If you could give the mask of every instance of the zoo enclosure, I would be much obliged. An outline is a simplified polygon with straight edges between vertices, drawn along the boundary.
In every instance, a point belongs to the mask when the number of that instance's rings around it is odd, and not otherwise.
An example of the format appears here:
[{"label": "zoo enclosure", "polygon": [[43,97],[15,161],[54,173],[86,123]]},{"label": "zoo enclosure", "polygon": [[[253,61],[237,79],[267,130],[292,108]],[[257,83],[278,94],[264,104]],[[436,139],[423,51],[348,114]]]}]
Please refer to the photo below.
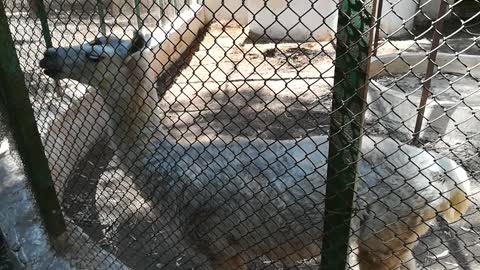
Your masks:
[{"label": "zoo enclosure", "polygon": [[[376,75],[381,74],[380,79],[385,81],[384,83],[395,88],[394,90],[390,89],[386,91],[382,88],[382,83],[374,81],[370,83],[374,86],[369,91],[380,91],[376,98],[375,95],[377,92],[373,92],[371,97],[352,95],[353,93],[345,92],[344,101],[358,100],[353,103],[353,109],[341,106],[341,101],[337,110],[334,101],[331,108],[324,104],[317,105],[325,108],[319,110],[321,113],[329,114],[334,111],[332,118],[328,118],[333,123],[348,123],[352,127],[346,130],[351,133],[344,149],[342,149],[342,139],[335,144],[339,149],[348,150],[351,146],[353,149],[358,148],[358,145],[350,144],[353,138],[359,138],[362,131],[366,131],[368,135],[380,133],[389,136],[395,136],[406,141],[418,136],[436,148],[442,146],[446,153],[455,156],[459,154],[455,150],[463,147],[467,148],[467,155],[471,155],[466,157],[456,157],[461,163],[473,160],[476,154],[468,153],[471,149],[476,149],[475,138],[476,138],[476,130],[473,128],[478,120],[476,117],[474,107],[476,106],[469,103],[474,103],[476,90],[457,90],[456,83],[469,79],[466,84],[476,82],[477,71],[476,71],[478,64],[475,63],[475,51],[469,56],[464,56],[469,50],[476,49],[476,36],[470,44],[463,44],[463,48],[459,50],[449,44],[449,38],[453,38],[456,34],[473,35],[475,33],[470,30],[473,26],[468,25],[476,19],[477,14],[471,15],[466,19],[461,17],[455,10],[463,1],[458,2],[450,6],[446,13],[441,11],[437,22],[442,22],[445,16],[458,17],[462,27],[450,30],[450,34],[443,34],[444,40],[437,45],[435,43],[440,40],[432,37],[431,48],[418,42],[418,37],[430,35],[429,31],[414,33],[413,29],[409,29],[409,25],[416,17],[424,15],[422,9],[414,11],[410,16],[400,17],[404,21],[400,27],[388,34],[393,36],[399,29],[407,33],[414,41],[410,43],[410,47],[418,46],[417,51],[424,52],[424,54],[408,54],[403,52],[394,56],[392,55],[381,57],[382,47],[386,51],[390,50],[395,52],[405,50],[397,47],[397,44],[387,38],[386,41],[378,47],[374,46],[373,51],[376,53],[369,77],[371,81]],[[289,107],[304,111],[295,117],[298,122],[304,118],[312,117],[312,108],[301,102],[302,95],[306,93],[311,95],[308,98],[321,100],[326,98],[311,89],[322,83],[329,88],[335,89],[333,100],[336,100],[335,95],[341,95],[341,90],[344,89],[358,90],[367,85],[362,79],[367,73],[369,61],[367,60],[370,56],[368,49],[373,47],[366,42],[368,34],[373,32],[376,24],[369,26],[369,18],[372,18],[373,15],[369,15],[370,12],[368,7],[374,6],[373,2],[359,7],[357,6],[358,10],[355,11],[364,14],[364,20],[350,14],[343,18],[344,21],[341,21],[342,17],[340,16],[336,43],[337,66],[335,68],[342,68],[341,60],[354,62],[347,62],[342,65],[346,74],[355,78],[350,81],[345,75],[338,71],[335,74],[338,75],[333,82],[332,79],[333,65],[327,63],[323,68],[319,68],[324,60],[315,62],[317,58],[326,55],[326,60],[333,58],[333,51],[330,46],[334,43],[328,40],[326,42],[320,42],[320,40],[315,40],[314,31],[319,29],[311,29],[310,35],[313,36],[313,41],[304,40],[291,42],[296,51],[288,48],[283,51],[281,43],[277,43],[278,41],[270,43],[273,48],[263,47],[259,45],[262,38],[269,37],[269,32],[259,36],[257,32],[248,37],[252,40],[250,47],[244,47],[240,57],[237,55],[229,54],[231,51],[224,51],[225,55],[221,60],[213,59],[213,62],[220,67],[221,73],[229,73],[221,69],[223,61],[230,61],[236,65],[237,77],[225,74],[222,77],[226,77],[224,82],[214,82],[220,85],[230,83],[234,93],[237,90],[241,94],[241,85],[235,84],[242,80],[247,84],[251,84],[250,80],[253,74],[258,75],[257,78],[252,78],[251,81],[262,81],[267,87],[266,90],[274,93],[275,90],[267,86],[267,81],[279,80],[287,82],[299,80],[305,83],[300,93],[293,93],[294,100],[300,103],[298,108],[294,102],[283,104],[286,98],[281,100],[281,93],[274,94],[274,97],[271,97],[269,102],[260,99],[260,103],[267,107],[263,110],[254,107],[253,111],[261,115],[262,112],[273,115],[273,119],[264,123],[265,126],[263,131],[249,130],[249,124],[240,124],[241,126],[237,128],[233,128],[238,134],[231,134],[236,135],[261,136],[263,134],[282,139],[282,136],[293,137],[288,135],[289,130],[295,130],[294,128],[296,126],[297,130],[304,129],[309,130],[303,126],[306,123],[290,124],[291,126],[284,126],[277,123],[277,128],[280,127],[280,135],[268,129],[275,127],[275,121],[277,121],[281,114],[279,111],[272,111],[268,106],[271,103],[279,102],[285,111],[291,113]],[[61,114],[61,108],[59,112],[46,112],[41,110],[42,105],[45,105],[50,102],[57,102],[59,107],[65,106],[61,103],[66,101],[52,95],[48,96],[46,93],[38,92],[38,90],[30,90],[35,110],[35,102],[40,107],[36,110],[37,125],[39,125],[39,129],[48,130],[48,124],[56,118],[55,114]],[[181,92],[177,94],[177,97],[169,100],[175,102],[176,98],[186,98],[181,93],[189,84],[193,84],[191,81],[198,76],[201,82],[203,74],[196,74],[191,66],[188,66],[173,83],[173,89],[169,89],[167,92],[176,90]],[[422,95],[423,99],[411,101],[421,88],[425,88],[424,94],[431,90],[428,84],[432,76],[436,75],[451,83],[444,89],[440,89],[430,100],[426,98],[429,96],[425,94]],[[266,72],[264,74],[255,74],[257,70],[248,76],[242,74],[240,66],[244,65],[264,65],[274,61],[276,57],[285,57],[285,63],[275,63],[279,65],[273,67],[273,75]],[[42,21],[45,44],[48,47],[50,43],[59,43],[71,42],[62,36],[60,40],[49,41],[49,35],[46,33],[55,32],[55,27],[45,30],[49,20],[48,13],[41,8],[37,10],[40,21]],[[344,133],[334,131],[337,125],[331,125],[329,130],[325,130],[322,125],[324,121],[319,121],[318,119],[313,121],[321,127],[313,130],[313,132],[304,133],[301,136],[309,136],[328,132],[333,135],[346,136]],[[105,20],[104,5],[100,1],[97,6],[98,13],[96,24],[99,32],[106,32],[106,21]],[[251,24],[255,24],[256,14],[268,13],[281,13],[276,15],[280,19],[282,13],[292,9],[293,6],[283,7],[283,10],[270,10],[275,9],[267,4],[263,8],[262,7],[254,15]],[[26,55],[26,59],[38,59],[39,57],[31,57],[32,51],[35,52],[39,50],[28,47],[28,41],[20,39],[19,55]],[[134,22],[134,28],[142,25],[142,15],[139,8],[141,3],[135,2],[131,7],[132,11],[135,10],[127,15],[131,18],[135,18],[137,26]],[[415,91],[411,91],[412,89],[402,89],[406,85],[410,86],[411,80],[416,78],[407,78],[409,74],[415,77],[424,79],[424,83],[415,87]],[[425,123],[416,120],[416,113],[411,113],[411,110],[424,103],[429,115],[425,116],[425,112],[419,114],[421,117],[417,119],[424,119]],[[396,17],[399,12],[394,8],[401,5],[400,2],[390,3],[390,11],[377,14],[379,18],[394,14]],[[441,55],[437,60],[432,52],[436,52],[442,46],[450,51],[461,53],[462,55],[451,54],[453,56]],[[367,112],[367,125],[364,130],[361,114],[364,111],[363,107],[365,99],[370,104],[369,111]],[[236,115],[223,115],[223,117],[232,118],[232,122],[235,117],[248,119],[244,114],[247,113],[240,108],[236,108]],[[217,130],[224,128],[226,133],[232,133],[232,126],[240,125],[235,123],[229,126],[228,124],[219,125],[220,127],[214,128],[216,133],[222,133]],[[32,64],[36,61],[24,62],[22,68],[28,74],[28,71],[39,69]],[[249,25],[253,28],[260,26],[268,28],[267,18],[258,18],[258,25]],[[27,78],[27,85],[32,89],[36,87],[28,84],[35,83],[35,78],[40,82],[39,74],[31,75],[30,80]],[[11,25],[13,20],[21,21],[22,19],[29,20],[23,15],[14,15],[13,9],[10,14]],[[346,197],[341,197],[342,200],[332,200],[334,202],[353,201],[352,191],[346,193]],[[444,33],[444,31],[439,23],[434,24],[427,30],[435,29],[434,33]],[[107,217],[110,228],[117,226],[118,218]],[[230,49],[239,49],[236,41],[240,36],[229,38],[233,39],[233,44],[229,44]],[[466,74],[459,77],[451,77],[453,71],[464,70]],[[346,167],[345,160],[339,160],[338,164],[333,161],[331,166]],[[255,59],[255,57],[250,55],[253,51],[260,51],[263,59]],[[226,106],[230,101],[235,105],[235,99],[229,95],[226,104],[220,104],[220,107]],[[332,226],[333,228],[348,230],[348,223],[339,222],[347,226]],[[350,35],[341,36],[341,33],[347,33],[346,29],[341,26],[351,27],[354,30],[348,31]],[[182,3],[174,8],[174,5],[168,5],[175,10],[180,10],[185,5]],[[296,63],[294,62],[298,58],[306,58],[307,63]],[[386,104],[379,104],[379,100],[385,100],[389,108],[378,109]],[[213,44],[224,45],[220,44],[221,41],[212,35]],[[248,59],[247,62],[253,61],[255,64],[243,62],[234,58],[236,57]],[[22,31],[12,31],[14,37],[21,37]],[[326,14],[323,19],[327,20],[335,15],[333,12]],[[293,92],[286,82],[283,88],[286,92]],[[173,20],[173,15],[169,17],[164,15],[163,20],[167,22]],[[347,160],[347,165],[358,158],[354,155]],[[350,215],[348,211],[332,211],[331,213],[342,213],[347,216]],[[38,27],[30,28],[31,33],[40,33]],[[337,188],[343,191],[349,183],[344,183]],[[475,165],[465,165],[474,169],[469,169],[472,174],[475,174]],[[307,72],[301,73],[308,68],[313,69],[313,76]],[[326,235],[334,235],[337,237],[348,234],[344,230],[343,233]],[[109,155],[104,153],[109,151],[105,146],[100,156]],[[195,55],[192,57],[201,63],[200,56]],[[67,89],[82,88],[77,85],[67,87]],[[61,150],[61,145],[55,145],[53,148]],[[194,102],[190,100],[187,105],[195,106]],[[90,35],[90,21],[86,24]],[[243,108],[253,107],[247,102]],[[199,130],[206,130],[210,124],[207,120],[207,126]],[[285,34],[285,39],[292,39],[289,34]],[[213,76],[207,79],[215,81],[218,79]],[[281,70],[287,64],[290,70]],[[353,175],[349,177],[342,178],[347,180],[356,177]],[[115,194],[108,194],[106,197],[114,198]],[[351,208],[349,203],[340,207]],[[162,10],[166,6],[154,5]],[[183,114],[192,112],[184,108]],[[74,32],[81,29],[78,26],[74,27]],[[464,243],[465,248],[471,246],[471,244]],[[249,99],[258,99],[255,94]],[[214,52],[208,50],[212,48],[202,48],[208,52]],[[123,200],[119,199],[117,202],[120,206]],[[31,27],[29,24],[24,25],[25,29]],[[345,217],[339,217],[340,221],[346,220]],[[213,126],[215,119],[209,119]],[[201,69],[201,65],[196,65],[197,70]],[[149,262],[147,266],[154,265],[154,262]],[[244,34],[244,26],[239,27]],[[447,75],[442,74],[442,70],[446,70]],[[76,221],[82,223],[83,217]],[[346,241],[336,241],[337,243],[346,243]],[[249,9],[248,0],[245,9]],[[388,77],[393,77],[393,81],[389,81]],[[414,121],[416,125],[412,127],[411,122]],[[338,192],[333,192],[336,196],[340,196]],[[87,39],[82,34],[81,40]],[[332,198],[327,191],[327,198]],[[299,17],[303,17],[305,14],[297,15]],[[405,95],[397,93],[408,92]],[[340,125],[345,130],[345,124]],[[332,27],[330,31],[334,31],[335,27]],[[259,129],[257,122],[255,129]],[[233,14],[236,10],[230,10]],[[226,36],[230,35],[226,30]],[[35,37],[38,39],[41,37],[38,35]],[[468,91],[466,95],[462,91]],[[75,92],[69,94],[75,96]],[[452,100],[444,100],[447,97]],[[98,200],[102,198],[100,193]],[[78,202],[70,202],[72,205]],[[297,26],[293,24],[292,29]],[[330,71],[330,78],[327,75]],[[273,28],[273,23],[269,26]],[[225,29],[229,29],[221,24]],[[200,44],[200,48],[205,45]],[[311,45],[314,49],[309,49]],[[436,71],[432,67],[436,66]],[[222,115],[217,115],[217,117],[222,117]],[[379,131],[374,129],[384,129]],[[461,266],[464,262],[459,262]],[[228,86],[224,89],[229,90]],[[462,137],[457,139],[460,134]],[[76,32],[70,34],[76,35]],[[426,63],[435,63],[428,65]],[[79,95],[81,96],[85,94],[81,93]],[[113,26],[111,31],[114,32]],[[353,169],[350,173],[355,172]],[[322,25],[330,27],[330,25]],[[426,57],[425,53],[429,53]],[[348,97],[353,96],[354,99]],[[124,240],[116,240],[120,242]],[[335,256],[327,256],[327,257],[335,257]],[[126,23],[131,25],[131,22]],[[339,57],[344,55],[344,58]],[[392,91],[397,91],[392,94]],[[335,141],[335,136],[332,141]],[[127,190],[131,187],[126,187]],[[250,6],[251,9],[256,10]],[[354,85],[353,89],[351,83]]]}]

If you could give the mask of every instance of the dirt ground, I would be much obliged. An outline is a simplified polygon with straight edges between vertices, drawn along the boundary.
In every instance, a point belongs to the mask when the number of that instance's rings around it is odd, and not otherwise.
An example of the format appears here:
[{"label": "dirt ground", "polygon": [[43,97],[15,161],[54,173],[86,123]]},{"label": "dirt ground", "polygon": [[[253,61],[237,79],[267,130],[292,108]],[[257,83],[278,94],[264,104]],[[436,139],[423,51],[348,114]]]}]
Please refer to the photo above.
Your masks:
[{"label": "dirt ground", "polygon": [[[252,44],[239,26],[233,24],[225,26],[214,24],[189,63],[168,90],[161,104],[166,116],[164,123],[175,136],[187,138],[213,137],[219,134],[226,134],[284,140],[328,133],[331,95],[330,90],[333,83],[333,67],[334,49],[330,44],[308,43],[299,44],[289,43],[278,44],[270,43]],[[155,220],[161,218],[149,209],[129,211],[123,200],[134,198],[135,205],[143,205],[128,177],[113,176],[107,184],[114,187],[104,194],[96,194],[101,174],[108,170],[114,174],[116,168],[108,166],[115,150],[108,147],[109,138],[103,138],[80,164],[68,182],[67,195],[63,204],[66,214],[86,231],[94,240],[117,256],[133,269],[165,269],[164,262],[159,259],[162,254],[171,252],[162,248],[162,228],[157,228]],[[60,82],[59,88],[67,94],[63,98],[56,97],[54,83],[45,77],[38,68],[38,62],[45,47],[40,41],[39,26],[29,19],[12,17],[11,22],[21,63],[26,75],[40,131],[44,131],[57,112],[62,110],[72,99],[81,97],[86,87],[70,82]],[[458,269],[467,262],[472,270],[480,267],[480,222],[478,205],[474,205],[465,221],[454,224],[449,228],[435,225],[414,250],[418,265],[426,269]],[[93,35],[98,28],[78,18],[59,17],[51,26],[55,44],[65,44],[74,40],[80,42]],[[425,142],[426,146],[444,152],[463,163],[477,182],[480,167],[477,148],[466,144],[451,151],[437,143]],[[383,44],[379,50],[379,54],[407,51],[421,51],[429,46],[429,41],[425,39],[416,41],[400,40]],[[467,53],[480,54],[479,46],[470,46],[475,40],[464,38],[449,40],[451,49],[445,46],[442,51],[467,49]],[[186,253],[178,256],[174,264],[180,269],[190,269],[194,254]],[[284,269],[262,258],[250,264],[248,269]],[[295,269],[314,269],[318,266],[315,260],[299,263]],[[366,134],[377,134],[379,129],[367,123]],[[113,210],[105,205],[111,202],[116,197],[117,207]],[[450,240],[452,232],[458,242]],[[118,32],[122,29],[118,27],[113,30]]]}]

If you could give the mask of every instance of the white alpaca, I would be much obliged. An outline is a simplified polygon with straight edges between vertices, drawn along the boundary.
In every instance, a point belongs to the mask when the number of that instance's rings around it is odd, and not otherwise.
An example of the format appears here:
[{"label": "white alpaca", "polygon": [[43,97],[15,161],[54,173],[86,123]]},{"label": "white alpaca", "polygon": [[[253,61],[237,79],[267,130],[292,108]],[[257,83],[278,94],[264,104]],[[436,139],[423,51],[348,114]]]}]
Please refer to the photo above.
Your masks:
[{"label": "white alpaca", "polygon": [[[131,43],[114,38],[102,39],[76,47],[49,49],[41,64],[55,79],[68,77],[92,84],[102,93],[111,113],[114,138],[123,167],[136,177],[134,181],[147,197],[153,201],[160,212],[169,238],[164,244],[174,250],[177,243],[184,241],[207,256],[214,269],[246,269],[246,263],[259,256],[267,256],[272,260],[288,263],[321,255],[321,240],[323,231],[325,182],[327,167],[328,141],[326,136],[309,137],[297,140],[276,141],[257,138],[220,138],[210,141],[190,143],[173,138],[162,125],[160,112],[157,106],[159,100],[154,85],[156,78],[170,63],[169,53],[174,51],[178,54],[186,49],[187,36],[194,36],[206,21],[201,16],[199,22],[189,24],[191,32],[170,32],[165,40],[156,48],[144,48],[145,38],[138,35]],[[363,159],[359,162],[359,187],[355,203],[356,213],[351,229],[356,233],[351,242],[358,246],[359,269],[416,269],[411,251],[419,236],[423,235],[436,215],[441,214],[450,222],[457,221],[470,205],[466,197],[470,192],[470,183],[466,172],[453,161],[440,155],[384,138],[364,138],[361,150]],[[90,72],[78,73],[79,67]],[[119,47],[129,43],[129,48]],[[64,62],[67,57],[74,60]]]}]

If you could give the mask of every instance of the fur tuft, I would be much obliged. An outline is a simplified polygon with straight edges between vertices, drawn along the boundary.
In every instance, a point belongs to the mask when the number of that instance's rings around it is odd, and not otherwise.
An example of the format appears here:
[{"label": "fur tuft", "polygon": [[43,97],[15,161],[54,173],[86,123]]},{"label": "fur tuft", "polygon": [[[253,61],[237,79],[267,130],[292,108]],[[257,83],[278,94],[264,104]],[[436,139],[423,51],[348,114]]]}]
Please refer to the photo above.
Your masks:
[{"label": "fur tuft", "polygon": [[0,155],[8,154],[10,149],[9,145],[8,140],[4,138],[0,142]]},{"label": "fur tuft", "polygon": [[455,162],[451,160],[446,158],[442,158],[437,161],[440,166],[444,169],[447,175],[447,181],[453,181],[453,187],[449,185],[450,190],[447,197],[448,201],[448,207],[443,213],[445,220],[450,223],[457,221],[465,214],[468,209],[470,205],[470,201],[467,197],[471,194],[471,190],[469,178],[467,172],[462,168]]},{"label": "fur tuft", "polygon": [[450,202],[450,208],[443,214],[445,219],[449,222],[453,222],[458,221],[461,217],[461,216],[465,214],[470,205],[470,202],[466,195],[465,191],[464,193],[465,188],[456,188],[456,189],[450,192],[449,200]]}]

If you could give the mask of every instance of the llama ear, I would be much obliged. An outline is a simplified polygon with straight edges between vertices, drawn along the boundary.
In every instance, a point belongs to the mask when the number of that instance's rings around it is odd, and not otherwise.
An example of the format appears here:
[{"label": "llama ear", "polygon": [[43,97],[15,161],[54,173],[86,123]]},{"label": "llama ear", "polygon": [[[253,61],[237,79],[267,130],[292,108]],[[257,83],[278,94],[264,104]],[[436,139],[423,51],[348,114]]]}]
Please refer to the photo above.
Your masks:
[{"label": "llama ear", "polygon": [[137,31],[132,41],[132,44],[128,51],[128,55],[130,55],[143,49],[146,45],[146,41],[144,33],[140,32],[142,31]]}]

